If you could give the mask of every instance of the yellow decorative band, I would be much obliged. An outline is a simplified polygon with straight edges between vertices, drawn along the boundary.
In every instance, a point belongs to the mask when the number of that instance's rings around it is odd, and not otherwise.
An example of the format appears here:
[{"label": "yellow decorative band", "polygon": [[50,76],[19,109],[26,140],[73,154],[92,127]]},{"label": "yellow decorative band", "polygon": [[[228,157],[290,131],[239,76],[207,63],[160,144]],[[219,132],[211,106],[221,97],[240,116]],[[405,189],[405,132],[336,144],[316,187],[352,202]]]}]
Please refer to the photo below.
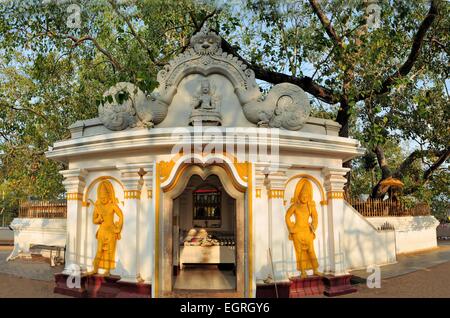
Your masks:
[{"label": "yellow decorative band", "polygon": [[137,190],[125,190],[124,193],[124,198],[127,199],[140,199],[141,191]]},{"label": "yellow decorative band", "polygon": [[284,190],[269,190],[268,193],[268,197],[271,198],[283,198],[284,196]]},{"label": "yellow decorative band", "polygon": [[329,200],[332,199],[344,199],[344,192],[340,191],[332,191],[327,193],[327,197]]},{"label": "yellow decorative band", "polygon": [[80,200],[81,202],[83,195],[82,193],[67,193],[66,198],[66,200],[71,201],[69,200],[73,200],[75,201]]},{"label": "yellow decorative band", "polygon": [[256,198],[261,198],[261,189],[257,189],[255,190]]},{"label": "yellow decorative band", "polygon": [[152,198],[153,197],[152,190],[148,190],[147,192],[148,198]]}]

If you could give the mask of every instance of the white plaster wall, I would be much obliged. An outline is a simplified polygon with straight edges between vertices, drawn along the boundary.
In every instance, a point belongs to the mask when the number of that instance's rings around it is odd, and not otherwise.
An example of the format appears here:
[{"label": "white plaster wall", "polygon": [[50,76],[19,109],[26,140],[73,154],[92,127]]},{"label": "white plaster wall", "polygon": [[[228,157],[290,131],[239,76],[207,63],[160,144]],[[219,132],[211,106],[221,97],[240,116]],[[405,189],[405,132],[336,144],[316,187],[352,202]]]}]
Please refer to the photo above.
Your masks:
[{"label": "white plaster wall", "polygon": [[365,218],[360,214],[350,205],[344,201],[344,219],[342,235],[342,251],[344,266],[347,270],[353,269],[364,268],[370,265],[382,265],[396,262],[395,232],[391,230],[385,231],[379,231]]},{"label": "white plaster wall", "polygon": [[264,186],[261,190],[261,197],[259,198],[254,197],[253,205],[254,235],[253,241],[254,243],[255,267],[255,275],[256,281],[261,281],[267,278],[269,274],[272,276],[272,270],[268,251],[269,247],[270,232],[269,231],[269,218],[268,203],[267,192]]},{"label": "white plaster wall", "polygon": [[140,229],[140,242],[139,247],[140,251],[138,251],[140,264],[139,265],[139,269],[142,279],[147,283],[151,283],[153,266],[152,261],[154,258],[153,254],[154,246],[154,212],[152,204],[153,200],[148,197],[148,189],[146,185],[144,185],[142,191],[141,198],[141,202]]},{"label": "white plaster wall", "polygon": [[396,247],[397,254],[401,253],[405,253],[428,249],[437,247],[437,238],[436,229],[440,222],[433,216],[406,216],[404,217],[372,217],[367,219],[373,226],[377,228],[381,226],[386,222],[392,225],[395,229]]},{"label": "white plaster wall", "polygon": [[36,244],[44,245],[65,247],[66,243],[66,219],[53,219],[31,218],[15,218],[10,225],[14,232],[14,248],[8,259],[9,260],[13,259],[21,254],[28,254],[29,252],[30,245],[38,245]]}]

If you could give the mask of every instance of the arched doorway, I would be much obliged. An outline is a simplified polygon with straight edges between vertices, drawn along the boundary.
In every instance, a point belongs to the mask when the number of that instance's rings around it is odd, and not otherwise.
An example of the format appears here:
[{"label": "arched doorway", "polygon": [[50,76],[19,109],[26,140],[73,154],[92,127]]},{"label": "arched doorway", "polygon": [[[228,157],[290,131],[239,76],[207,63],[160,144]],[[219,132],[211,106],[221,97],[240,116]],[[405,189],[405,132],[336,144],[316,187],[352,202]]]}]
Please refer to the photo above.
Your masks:
[{"label": "arched doorway", "polygon": [[227,291],[234,292],[236,288],[236,201],[225,190],[219,179],[216,175],[210,175],[204,181],[199,175],[192,175],[182,194],[173,200],[173,260],[174,268],[173,291],[195,292],[202,291],[208,292]]},{"label": "arched doorway", "polygon": [[[192,177],[195,176],[194,180],[201,180],[200,184],[207,184],[214,180],[215,185],[219,185],[221,190],[234,201],[234,210],[232,223],[234,223],[234,227],[233,231],[235,252],[233,280],[236,283],[225,290],[221,290],[220,295],[230,297],[244,297],[248,282],[246,279],[247,269],[245,256],[247,253],[247,247],[245,243],[246,210],[245,205],[246,189],[238,188],[234,175],[225,165],[221,164],[202,165],[190,164],[184,164],[175,175],[172,182],[161,189],[161,199],[160,204],[161,218],[160,223],[161,237],[161,250],[159,253],[159,269],[158,274],[160,281],[158,288],[158,295],[164,297],[173,297],[185,292],[186,288],[181,291],[177,291],[175,284],[174,273],[174,267],[179,265],[178,253],[174,247],[179,245],[179,234],[177,232],[177,217],[174,207],[177,203],[176,201],[185,191]],[[188,296],[213,296],[211,291],[207,291],[200,288]]]}]

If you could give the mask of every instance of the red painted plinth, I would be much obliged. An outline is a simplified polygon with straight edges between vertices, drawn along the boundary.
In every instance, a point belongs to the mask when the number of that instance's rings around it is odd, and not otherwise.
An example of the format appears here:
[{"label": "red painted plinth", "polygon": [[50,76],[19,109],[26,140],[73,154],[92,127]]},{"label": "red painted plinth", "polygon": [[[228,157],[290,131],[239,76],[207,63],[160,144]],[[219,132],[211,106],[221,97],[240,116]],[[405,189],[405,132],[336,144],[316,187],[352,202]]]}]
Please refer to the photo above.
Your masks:
[{"label": "red painted plinth", "polygon": [[289,298],[289,293],[291,282],[280,282],[275,285],[274,283],[273,283],[257,285],[256,290],[256,298],[277,298],[277,291],[278,293],[278,298]]},{"label": "red painted plinth", "polygon": [[290,279],[291,283],[289,291],[289,298],[299,298],[309,296],[319,295],[323,295],[324,291],[324,285],[321,276],[310,276],[305,278],[295,277]]},{"label": "red painted plinth", "polygon": [[[355,287],[351,285],[351,279],[352,275],[335,276],[329,275],[323,276],[310,276],[306,278],[295,277],[290,279],[290,282],[280,282],[276,284],[279,298],[298,298],[319,295],[325,295],[330,297],[353,293],[357,291]],[[276,291],[274,282],[269,284],[258,284],[256,290],[256,298],[276,298]]]},{"label": "red painted plinth", "polygon": [[331,297],[336,296],[353,293],[357,291],[355,287],[351,285],[351,281],[352,275],[348,275],[336,276],[327,275],[323,277],[323,281],[325,289],[324,292],[325,295]]},{"label": "red painted plinth", "polygon": [[75,279],[69,279],[69,284],[67,283],[68,275],[60,273],[55,275],[55,279],[56,285],[53,292],[75,297],[104,298],[151,298],[151,284],[120,282],[120,277],[112,276],[104,277],[100,275],[81,276],[79,280],[79,285],[71,289],[70,282],[75,283]]}]

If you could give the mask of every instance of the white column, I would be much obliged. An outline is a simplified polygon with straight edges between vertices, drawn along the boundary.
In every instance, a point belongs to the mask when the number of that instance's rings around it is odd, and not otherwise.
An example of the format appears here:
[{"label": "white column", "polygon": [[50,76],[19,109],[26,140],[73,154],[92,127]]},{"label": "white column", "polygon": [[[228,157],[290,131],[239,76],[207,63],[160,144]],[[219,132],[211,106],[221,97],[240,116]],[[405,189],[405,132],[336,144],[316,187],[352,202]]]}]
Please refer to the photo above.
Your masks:
[{"label": "white column", "polygon": [[255,194],[253,206],[253,217],[254,223],[253,228],[255,247],[254,253],[255,259],[255,275],[257,283],[261,283],[271,274],[270,261],[268,256],[269,242],[269,219],[268,200],[266,186],[266,175],[267,173],[265,169],[268,165],[255,163]]},{"label": "white column", "polygon": [[[274,277],[275,281],[286,280],[289,268],[289,259],[287,254],[289,250],[286,245],[288,238],[288,231],[285,222],[285,208],[284,204],[285,182],[287,181],[286,168],[280,167],[279,171],[271,173],[268,176],[267,194],[268,198],[269,222],[269,247],[271,251],[273,265],[274,267]],[[271,264],[269,259],[268,265]]]},{"label": "white column", "polygon": [[145,174],[143,177],[143,183],[145,186],[147,192],[142,194],[147,197],[142,199],[140,225],[140,271],[141,277],[144,281],[146,283],[150,284],[152,280],[152,276],[154,255],[154,230],[153,185],[153,164],[148,164],[143,167]]},{"label": "white column", "polygon": [[121,239],[118,243],[120,250],[120,259],[123,269],[121,277],[121,281],[136,283],[141,282],[139,269],[140,259],[140,204],[141,190],[142,186],[141,177],[141,167],[133,164],[127,165],[120,165],[116,167],[121,173],[120,179],[124,187],[124,209],[123,213],[124,221],[121,235]]},{"label": "white column", "polygon": [[85,178],[88,172],[84,169],[70,169],[68,170],[60,171],[64,178],[63,184],[67,193],[67,229],[65,259],[66,257],[64,273],[71,274],[74,270],[73,266],[75,265],[79,266],[80,260],[80,239],[82,203],[83,192],[85,185]]},{"label": "white column", "polygon": [[346,271],[345,259],[343,243],[344,229],[344,186],[347,181],[345,174],[350,170],[347,168],[325,168],[322,170],[324,177],[324,186],[327,192],[327,197],[328,203],[327,207],[328,213],[328,232],[329,262],[328,260],[330,274],[337,276],[349,274]]}]

